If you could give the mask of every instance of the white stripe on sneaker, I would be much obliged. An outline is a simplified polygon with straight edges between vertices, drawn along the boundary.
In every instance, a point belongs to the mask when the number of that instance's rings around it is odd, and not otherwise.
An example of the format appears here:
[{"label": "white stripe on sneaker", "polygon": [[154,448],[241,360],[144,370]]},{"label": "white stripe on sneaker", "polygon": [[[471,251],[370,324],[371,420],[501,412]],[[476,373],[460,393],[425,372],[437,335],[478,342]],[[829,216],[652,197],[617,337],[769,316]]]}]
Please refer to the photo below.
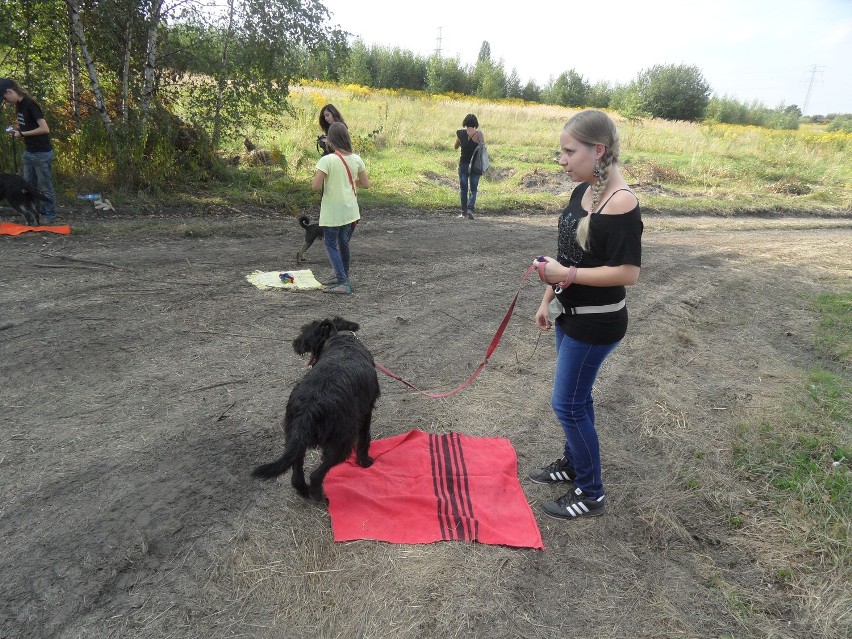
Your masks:
[{"label": "white stripe on sneaker", "polygon": [[563,471],[558,471],[550,474],[551,479],[554,481],[571,481],[567,473]]}]

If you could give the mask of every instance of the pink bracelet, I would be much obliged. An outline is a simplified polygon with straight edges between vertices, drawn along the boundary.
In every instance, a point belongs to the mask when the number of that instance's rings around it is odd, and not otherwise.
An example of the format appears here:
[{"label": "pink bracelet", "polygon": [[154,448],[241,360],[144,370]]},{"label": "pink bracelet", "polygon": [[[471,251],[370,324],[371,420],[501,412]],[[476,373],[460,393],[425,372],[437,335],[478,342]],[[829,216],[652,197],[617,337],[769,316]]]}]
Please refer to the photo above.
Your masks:
[{"label": "pink bracelet", "polygon": [[544,273],[546,266],[547,262],[540,258],[536,258],[535,269],[539,277],[541,282],[547,284]]},{"label": "pink bracelet", "polygon": [[556,286],[558,292],[567,288],[574,282],[576,276],[577,270],[576,266],[572,265],[569,269],[569,272],[566,278],[563,282],[559,282]]}]

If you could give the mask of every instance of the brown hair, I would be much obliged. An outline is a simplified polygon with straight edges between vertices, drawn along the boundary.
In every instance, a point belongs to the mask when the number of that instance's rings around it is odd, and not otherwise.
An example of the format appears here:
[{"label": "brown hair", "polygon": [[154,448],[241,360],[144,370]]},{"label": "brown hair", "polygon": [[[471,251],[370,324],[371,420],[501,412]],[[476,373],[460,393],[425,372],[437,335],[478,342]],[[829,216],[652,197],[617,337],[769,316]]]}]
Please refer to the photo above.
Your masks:
[{"label": "brown hair", "polygon": [[324,114],[327,110],[333,116],[334,122],[338,122],[346,124],[344,119],[339,110],[334,105],[329,103],[320,110],[319,117],[319,124],[323,131],[328,134],[330,125],[325,119]]},{"label": "brown hair", "polygon": [[329,127],[327,140],[327,144],[335,151],[341,151],[352,152],[352,143],[348,128],[344,122],[333,122]]},{"label": "brown hair", "polygon": [[[29,97],[29,95],[24,89],[20,87],[17,82],[9,78],[2,78],[0,81],[0,93],[5,93],[6,90],[11,89],[17,92],[20,96],[25,97]],[[1,94],[0,98],[2,98]]]},{"label": "brown hair", "polygon": [[[586,110],[576,114],[566,123],[563,129],[579,142],[592,146],[600,144],[606,148],[596,168],[596,181],[592,186],[592,211],[596,210],[601,195],[605,190],[609,176],[610,167],[619,161],[620,143],[618,132],[614,122],[606,113],[596,110]],[[589,234],[590,218],[587,214],[578,225],[576,234],[578,243],[585,250],[589,250]]]}]

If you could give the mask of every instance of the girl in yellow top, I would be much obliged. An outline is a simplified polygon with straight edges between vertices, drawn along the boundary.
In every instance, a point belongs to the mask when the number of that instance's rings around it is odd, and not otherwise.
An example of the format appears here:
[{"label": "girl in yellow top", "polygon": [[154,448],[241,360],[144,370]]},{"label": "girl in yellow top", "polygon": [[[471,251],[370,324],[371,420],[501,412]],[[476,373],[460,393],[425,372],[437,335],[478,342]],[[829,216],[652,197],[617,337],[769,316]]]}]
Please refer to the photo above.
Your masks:
[{"label": "girl in yellow top", "polygon": [[349,270],[350,264],[350,239],[360,218],[356,187],[369,188],[370,183],[365,164],[360,156],[352,152],[351,139],[346,125],[340,122],[333,122],[329,127],[326,143],[333,152],[320,158],[316,165],[316,172],[311,185],[312,190],[323,190],[319,222],[322,228],[325,247],[336,276],[337,284],[323,291],[327,293],[348,294],[352,292]]}]

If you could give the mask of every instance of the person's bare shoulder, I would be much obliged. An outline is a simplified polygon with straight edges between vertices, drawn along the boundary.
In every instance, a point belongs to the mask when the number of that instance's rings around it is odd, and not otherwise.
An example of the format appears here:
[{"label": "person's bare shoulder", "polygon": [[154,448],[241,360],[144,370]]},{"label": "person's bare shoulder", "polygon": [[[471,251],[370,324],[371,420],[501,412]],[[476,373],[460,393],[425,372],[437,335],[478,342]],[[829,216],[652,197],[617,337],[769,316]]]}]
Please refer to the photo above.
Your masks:
[{"label": "person's bare shoulder", "polygon": [[635,209],[638,204],[638,197],[630,190],[621,190],[614,193],[600,213],[611,215],[615,215],[627,213]]}]

